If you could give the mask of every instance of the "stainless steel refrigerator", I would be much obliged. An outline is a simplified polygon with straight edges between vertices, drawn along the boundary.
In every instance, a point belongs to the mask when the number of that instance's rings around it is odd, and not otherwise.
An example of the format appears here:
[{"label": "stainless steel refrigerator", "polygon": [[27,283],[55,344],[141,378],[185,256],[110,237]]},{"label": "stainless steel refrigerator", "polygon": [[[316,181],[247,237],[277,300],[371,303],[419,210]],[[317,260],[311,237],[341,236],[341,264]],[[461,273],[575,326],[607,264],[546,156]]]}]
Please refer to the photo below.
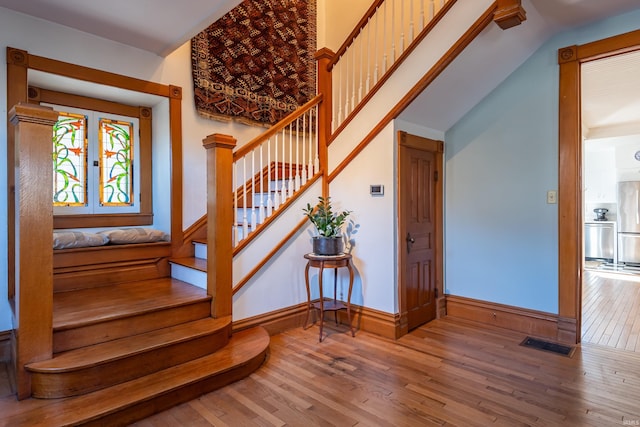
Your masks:
[{"label": "stainless steel refrigerator", "polygon": [[617,208],[618,236],[618,259],[620,263],[640,264],[640,181],[627,181],[618,183],[618,204]]}]

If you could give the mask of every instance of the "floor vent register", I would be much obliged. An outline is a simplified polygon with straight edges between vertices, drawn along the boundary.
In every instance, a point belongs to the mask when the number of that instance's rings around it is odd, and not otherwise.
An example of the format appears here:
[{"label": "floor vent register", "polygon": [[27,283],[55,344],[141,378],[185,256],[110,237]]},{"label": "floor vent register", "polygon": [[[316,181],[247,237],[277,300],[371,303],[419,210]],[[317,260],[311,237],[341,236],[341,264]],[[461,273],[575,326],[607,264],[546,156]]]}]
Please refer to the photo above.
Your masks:
[{"label": "floor vent register", "polygon": [[570,357],[572,356],[575,350],[575,346],[569,346],[546,341],[530,337],[526,337],[524,341],[520,344],[523,346],[558,354],[565,356]]}]

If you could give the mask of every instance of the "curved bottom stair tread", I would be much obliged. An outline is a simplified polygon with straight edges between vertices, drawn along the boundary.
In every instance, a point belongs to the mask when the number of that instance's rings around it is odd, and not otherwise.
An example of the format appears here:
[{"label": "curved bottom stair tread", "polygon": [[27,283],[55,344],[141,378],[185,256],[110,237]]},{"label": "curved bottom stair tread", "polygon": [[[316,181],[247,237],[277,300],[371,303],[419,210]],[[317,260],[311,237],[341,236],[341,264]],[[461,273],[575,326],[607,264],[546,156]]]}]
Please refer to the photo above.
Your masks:
[{"label": "curved bottom stair tread", "polygon": [[97,425],[123,426],[184,402],[248,376],[262,365],[267,355],[270,339],[268,333],[262,327],[256,327],[233,334],[227,346],[212,354],[130,381],[81,396],[50,400],[51,403],[5,420],[12,426],[44,426]]},{"label": "curved bottom stair tread", "polygon": [[26,366],[32,377],[32,396],[40,398],[53,398],[66,397],[83,394],[130,380],[213,353],[226,345],[231,328],[231,317],[227,316],[219,319],[208,318],[102,343],[62,353],[51,359],[33,363]]}]

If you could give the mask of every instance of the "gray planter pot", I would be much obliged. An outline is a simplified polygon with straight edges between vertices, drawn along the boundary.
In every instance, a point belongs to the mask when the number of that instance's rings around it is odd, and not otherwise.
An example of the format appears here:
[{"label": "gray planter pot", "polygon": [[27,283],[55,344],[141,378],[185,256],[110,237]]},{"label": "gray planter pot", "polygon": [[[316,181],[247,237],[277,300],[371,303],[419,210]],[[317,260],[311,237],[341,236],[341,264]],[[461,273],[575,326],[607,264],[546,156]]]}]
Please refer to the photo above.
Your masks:
[{"label": "gray planter pot", "polygon": [[313,253],[317,255],[338,255],[343,253],[344,247],[343,241],[342,237],[327,237],[317,236],[313,238]]}]

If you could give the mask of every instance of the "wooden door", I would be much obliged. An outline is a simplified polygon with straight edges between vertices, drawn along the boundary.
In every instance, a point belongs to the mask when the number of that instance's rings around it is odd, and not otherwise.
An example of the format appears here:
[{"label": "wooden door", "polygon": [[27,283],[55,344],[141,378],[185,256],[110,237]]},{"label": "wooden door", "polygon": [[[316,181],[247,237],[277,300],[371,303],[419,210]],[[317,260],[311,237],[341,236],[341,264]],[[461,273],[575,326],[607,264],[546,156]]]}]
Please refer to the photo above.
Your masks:
[{"label": "wooden door", "polygon": [[441,225],[442,195],[439,178],[442,161],[443,143],[400,132],[399,160],[399,236],[400,306],[402,317],[406,317],[406,329],[410,330],[436,318],[441,272]]}]

